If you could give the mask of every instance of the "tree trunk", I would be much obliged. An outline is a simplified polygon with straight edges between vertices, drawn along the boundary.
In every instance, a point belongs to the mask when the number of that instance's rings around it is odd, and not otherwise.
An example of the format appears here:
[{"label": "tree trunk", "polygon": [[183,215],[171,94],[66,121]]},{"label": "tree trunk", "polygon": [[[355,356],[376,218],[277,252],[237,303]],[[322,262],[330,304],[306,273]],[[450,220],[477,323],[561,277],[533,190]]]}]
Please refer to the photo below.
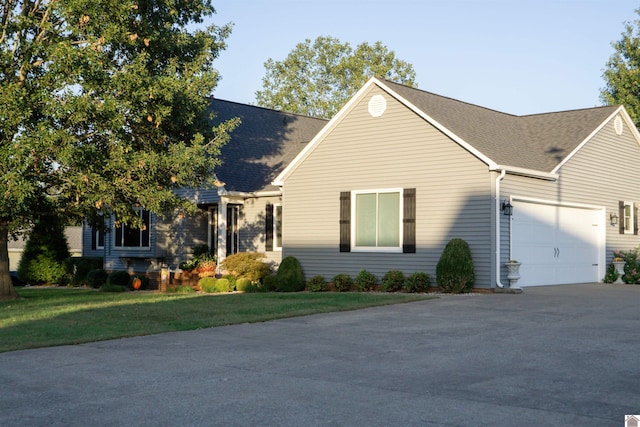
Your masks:
[{"label": "tree trunk", "polygon": [[0,220],[0,300],[17,299],[18,295],[13,286],[10,275],[9,268],[8,241],[8,232],[9,228],[7,222]]}]

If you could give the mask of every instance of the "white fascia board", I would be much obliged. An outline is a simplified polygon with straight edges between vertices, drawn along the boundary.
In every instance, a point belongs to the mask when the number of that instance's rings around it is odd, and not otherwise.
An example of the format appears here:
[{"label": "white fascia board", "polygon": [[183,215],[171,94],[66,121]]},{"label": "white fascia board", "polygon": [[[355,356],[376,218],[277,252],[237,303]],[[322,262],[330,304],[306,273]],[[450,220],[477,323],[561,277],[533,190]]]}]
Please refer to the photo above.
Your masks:
[{"label": "white fascia board", "polygon": [[324,138],[344,117],[352,108],[353,106],[373,84],[380,83],[378,80],[372,77],[365,84],[316,135],[304,148],[285,168],[272,182],[273,185],[282,187],[287,178],[311,153]]},{"label": "white fascia board", "polygon": [[457,143],[476,157],[489,166],[491,170],[495,170],[497,166],[495,162],[458,136],[420,109],[391,89],[382,82],[376,79],[376,83],[386,92],[428,122]]},{"label": "white fascia board", "polygon": [[490,168],[491,171],[502,171],[504,170],[507,174],[516,175],[535,178],[554,181],[558,179],[559,175],[556,173],[551,172],[547,172],[536,170],[518,167],[509,166],[505,165],[497,165],[493,168]]},{"label": "white fascia board", "polygon": [[621,105],[590,134],[561,162],[552,170],[552,173],[557,173],[560,168],[565,164],[606,125],[619,114],[620,114],[623,119],[629,128],[636,142],[640,145],[640,134],[625,108]]}]

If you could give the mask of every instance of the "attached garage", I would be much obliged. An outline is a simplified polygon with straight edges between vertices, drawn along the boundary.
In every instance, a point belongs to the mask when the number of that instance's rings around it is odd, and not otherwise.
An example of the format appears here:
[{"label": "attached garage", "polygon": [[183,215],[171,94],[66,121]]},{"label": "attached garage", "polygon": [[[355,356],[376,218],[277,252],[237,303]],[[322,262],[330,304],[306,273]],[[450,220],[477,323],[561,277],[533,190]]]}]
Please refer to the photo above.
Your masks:
[{"label": "attached garage", "polygon": [[519,286],[532,286],[597,282],[604,276],[605,262],[605,209],[600,207],[572,205],[561,205],[543,201],[512,198],[513,214],[511,218],[511,258],[521,262]]}]

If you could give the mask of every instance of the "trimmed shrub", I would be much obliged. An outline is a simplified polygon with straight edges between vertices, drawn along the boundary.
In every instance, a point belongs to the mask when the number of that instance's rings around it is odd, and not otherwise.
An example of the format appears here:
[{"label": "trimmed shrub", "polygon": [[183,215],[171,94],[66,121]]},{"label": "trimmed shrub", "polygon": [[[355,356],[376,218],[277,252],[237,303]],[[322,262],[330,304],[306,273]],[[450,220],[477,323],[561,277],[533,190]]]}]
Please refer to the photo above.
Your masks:
[{"label": "trimmed shrub", "polygon": [[378,282],[377,276],[371,273],[364,269],[362,269],[356,276],[354,280],[354,289],[358,291],[369,291],[374,289]]},{"label": "trimmed shrub", "polygon": [[459,238],[455,238],[450,240],[444,249],[436,268],[436,278],[438,286],[447,292],[454,293],[467,293],[472,289],[475,277],[471,253],[469,246],[466,241]]},{"label": "trimmed shrub", "polygon": [[113,284],[105,283],[100,287],[100,291],[103,292],[123,292],[127,289],[126,288],[125,286]]},{"label": "trimmed shrub", "polygon": [[307,290],[313,292],[324,292],[330,290],[324,276],[318,275],[313,277],[307,282],[306,287]]},{"label": "trimmed shrub", "polygon": [[240,278],[235,281],[235,289],[238,291],[243,292],[247,292],[247,288],[251,286],[251,282],[249,279],[245,278]]},{"label": "trimmed shrub", "polygon": [[345,292],[350,290],[353,284],[353,281],[349,275],[341,273],[333,277],[331,281],[338,292]]},{"label": "trimmed shrub", "polygon": [[75,286],[81,286],[88,285],[87,280],[87,276],[90,271],[103,268],[103,257],[77,257],[75,258],[68,258],[66,261],[67,267],[72,274],[71,284]]},{"label": "trimmed shrub", "polygon": [[96,269],[89,272],[86,276],[86,282],[88,286],[92,288],[97,289],[101,288],[107,281],[108,277],[108,273],[102,269]]},{"label": "trimmed shrub", "polygon": [[277,286],[277,280],[275,276],[270,275],[266,276],[262,279],[262,285],[260,289],[265,292],[273,292],[276,290]]},{"label": "trimmed shrub", "polygon": [[106,284],[109,285],[117,285],[122,286],[126,288],[129,286],[130,280],[130,276],[128,272],[124,271],[113,271],[108,277]]},{"label": "trimmed shrub", "polygon": [[237,277],[241,277],[248,278],[251,282],[256,282],[271,274],[271,267],[267,264],[260,260],[266,256],[262,253],[252,252],[239,252],[226,257],[225,259],[221,264],[222,268],[229,271],[229,272]]},{"label": "trimmed shrub", "polygon": [[228,279],[224,278],[221,278],[216,280],[215,284],[215,288],[216,288],[218,292],[227,293],[225,292],[230,292],[233,288],[231,287],[231,283]]},{"label": "trimmed shrub", "polygon": [[70,256],[63,223],[59,218],[47,217],[37,221],[30,232],[21,257],[17,271],[19,279],[26,283],[35,284],[62,284],[68,282],[67,271],[65,262]]},{"label": "trimmed shrub", "polygon": [[428,292],[430,288],[431,282],[431,277],[429,274],[421,272],[415,272],[406,278],[403,287],[407,292],[415,293],[413,292]]},{"label": "trimmed shrub", "polygon": [[[249,282],[249,284],[245,287],[243,292],[248,293],[254,293],[265,292],[263,288],[258,284]],[[238,280],[242,280],[244,279],[240,279]]]},{"label": "trimmed shrub", "polygon": [[236,276],[229,274],[226,275],[221,278],[227,279],[229,282],[229,286],[231,291],[235,290],[236,287],[236,283],[238,279]]},{"label": "trimmed shrub", "polygon": [[404,274],[398,270],[390,270],[384,275],[381,281],[382,289],[388,292],[395,292],[401,290],[403,287],[405,280]]},{"label": "trimmed shrub", "polygon": [[287,256],[281,262],[276,275],[276,290],[280,292],[299,292],[304,290],[305,286],[304,274],[298,259],[292,256]]},{"label": "trimmed shrub", "polygon": [[216,285],[217,279],[214,277],[204,277],[199,280],[198,285],[203,292],[208,293],[213,293],[218,292],[218,289]]}]

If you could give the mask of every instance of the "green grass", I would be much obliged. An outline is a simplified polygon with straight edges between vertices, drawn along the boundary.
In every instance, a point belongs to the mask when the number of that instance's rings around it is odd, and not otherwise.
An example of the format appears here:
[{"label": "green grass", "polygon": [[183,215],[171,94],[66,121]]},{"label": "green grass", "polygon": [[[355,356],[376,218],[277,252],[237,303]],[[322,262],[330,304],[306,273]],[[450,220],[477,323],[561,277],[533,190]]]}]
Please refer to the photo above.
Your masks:
[{"label": "green grass", "polygon": [[344,311],[376,306],[424,300],[432,297],[422,294],[352,293],[266,293],[244,294],[167,294],[148,292],[104,293],[89,289],[17,288],[21,299],[0,302],[0,352],[51,346],[73,344],[174,331],[181,331],[243,323],[261,322],[275,319],[338,311]]}]

